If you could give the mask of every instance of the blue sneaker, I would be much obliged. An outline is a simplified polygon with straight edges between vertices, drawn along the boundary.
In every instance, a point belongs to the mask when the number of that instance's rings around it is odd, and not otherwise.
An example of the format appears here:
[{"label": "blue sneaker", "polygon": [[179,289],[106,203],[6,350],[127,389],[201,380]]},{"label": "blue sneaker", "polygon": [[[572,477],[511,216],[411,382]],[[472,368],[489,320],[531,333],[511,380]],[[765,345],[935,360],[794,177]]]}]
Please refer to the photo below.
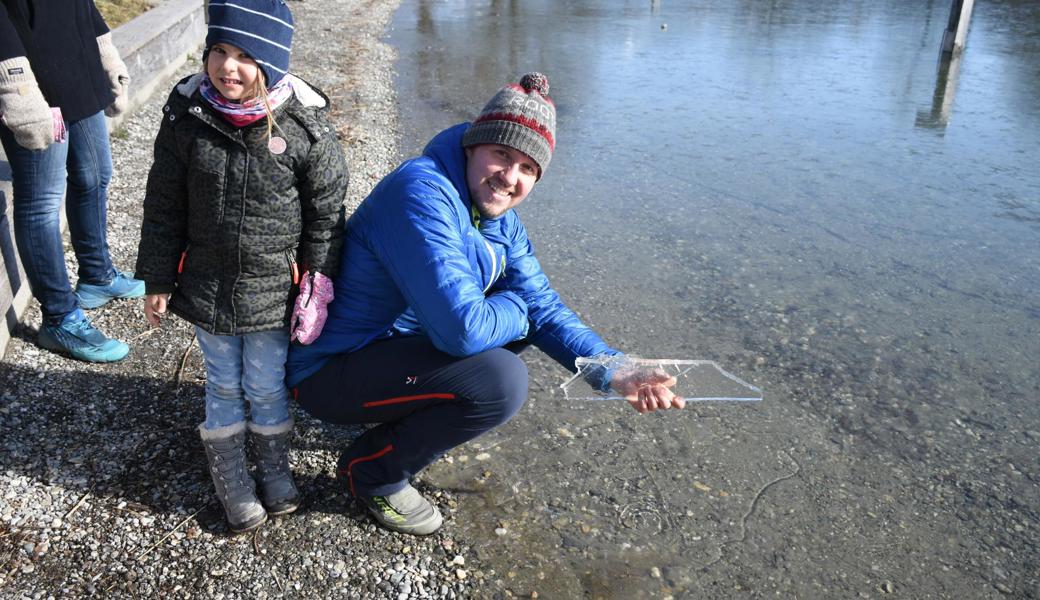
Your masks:
[{"label": "blue sneaker", "polygon": [[90,362],[114,362],[122,359],[129,353],[129,347],[126,343],[109,338],[92,326],[82,310],[78,308],[65,316],[59,325],[43,325],[39,331],[38,342],[42,348],[69,355],[74,358]]},{"label": "blue sneaker", "polygon": [[112,300],[118,298],[137,298],[145,295],[145,285],[143,281],[134,279],[121,272],[118,272],[111,282],[105,285],[97,285],[78,282],[75,291],[79,306],[86,309],[92,309],[100,307]]}]

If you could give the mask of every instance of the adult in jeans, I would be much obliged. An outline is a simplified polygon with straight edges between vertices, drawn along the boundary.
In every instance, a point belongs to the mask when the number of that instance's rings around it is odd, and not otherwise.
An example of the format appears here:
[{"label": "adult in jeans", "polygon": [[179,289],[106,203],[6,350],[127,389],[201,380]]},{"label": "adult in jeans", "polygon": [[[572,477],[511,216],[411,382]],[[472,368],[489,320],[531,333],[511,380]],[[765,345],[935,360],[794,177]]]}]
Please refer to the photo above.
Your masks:
[{"label": "adult in jeans", "polygon": [[[388,529],[420,535],[435,532],[443,522],[439,511],[409,484],[410,477],[453,448],[509,420],[526,401],[528,369],[512,350],[531,342],[568,369],[575,370],[575,358],[618,354],[572,312],[554,291],[536,259],[524,228],[513,208],[523,201],[549,165],[555,146],[555,110],[544,74],[530,73],[496,93],[473,122],[456,125],[436,135],[419,158],[410,159],[384,178],[348,220],[340,270],[322,335],[311,345],[290,348],[288,381],[302,407],[317,418],[330,423],[376,423],[341,454],[337,471],[349,491]],[[599,388],[612,387],[627,397],[639,413],[684,406],[668,387],[675,380],[622,378],[601,370],[589,382]]]},{"label": "adult in jeans", "polygon": [[[128,72],[111,40],[109,29],[91,0],[0,0],[0,140],[12,169],[15,241],[33,294],[42,307],[43,321],[37,340],[42,347],[93,363],[122,360],[130,349],[124,342],[109,338],[92,326],[82,309],[98,308],[114,298],[142,297],[145,285],[114,268],[107,243],[106,218],[107,188],[113,170],[105,115],[114,116],[126,109]],[[60,205],[64,194],[71,241],[78,263],[78,284],[73,292],[65,264],[60,225]]]}]

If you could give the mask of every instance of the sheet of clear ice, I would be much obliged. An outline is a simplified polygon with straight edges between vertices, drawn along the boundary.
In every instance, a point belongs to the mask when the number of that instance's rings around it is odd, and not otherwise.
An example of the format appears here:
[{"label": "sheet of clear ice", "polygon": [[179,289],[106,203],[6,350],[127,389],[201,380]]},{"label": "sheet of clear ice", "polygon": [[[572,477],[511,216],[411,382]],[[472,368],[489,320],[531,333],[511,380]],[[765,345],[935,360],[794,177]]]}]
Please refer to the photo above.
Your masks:
[{"label": "sheet of clear ice", "polygon": [[672,388],[675,394],[688,401],[761,401],[763,397],[762,390],[720,367],[715,361],[707,360],[663,359],[646,359],[627,355],[615,356],[580,357],[576,359],[577,372],[560,386],[567,400],[618,400],[625,399],[613,390],[602,392],[592,387],[586,380],[586,375],[592,375],[593,380],[606,369],[618,375],[666,374],[676,378],[676,383]]}]

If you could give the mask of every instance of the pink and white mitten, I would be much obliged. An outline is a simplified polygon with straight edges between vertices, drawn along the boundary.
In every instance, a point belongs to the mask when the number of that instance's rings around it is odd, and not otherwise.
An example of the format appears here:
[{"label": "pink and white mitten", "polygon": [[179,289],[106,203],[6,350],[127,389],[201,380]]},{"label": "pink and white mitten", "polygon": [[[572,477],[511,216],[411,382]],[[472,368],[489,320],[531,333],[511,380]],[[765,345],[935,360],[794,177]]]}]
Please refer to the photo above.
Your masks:
[{"label": "pink and white mitten", "polygon": [[327,317],[327,304],[334,299],[333,281],[320,272],[311,273],[308,271],[303,274],[300,285],[300,293],[296,299],[290,325],[291,334],[290,339],[306,345],[311,343],[320,335]]}]

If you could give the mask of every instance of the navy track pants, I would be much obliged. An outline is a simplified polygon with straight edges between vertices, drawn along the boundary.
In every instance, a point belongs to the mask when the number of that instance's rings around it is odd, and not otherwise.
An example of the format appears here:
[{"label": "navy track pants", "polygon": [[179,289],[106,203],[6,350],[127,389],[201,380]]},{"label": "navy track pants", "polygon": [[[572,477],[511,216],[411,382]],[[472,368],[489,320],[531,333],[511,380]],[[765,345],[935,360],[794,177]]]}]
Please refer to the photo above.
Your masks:
[{"label": "navy track pants", "polygon": [[378,341],[355,352],[333,357],[317,372],[299,384],[294,392],[301,407],[317,419],[334,424],[379,423],[358,438],[341,454],[336,473],[345,480],[354,496],[385,496],[403,489],[410,478],[448,451],[506,422],[520,409],[527,397],[528,377],[526,364],[512,351],[498,347],[470,357],[461,358],[438,351],[427,338],[419,336]]}]

